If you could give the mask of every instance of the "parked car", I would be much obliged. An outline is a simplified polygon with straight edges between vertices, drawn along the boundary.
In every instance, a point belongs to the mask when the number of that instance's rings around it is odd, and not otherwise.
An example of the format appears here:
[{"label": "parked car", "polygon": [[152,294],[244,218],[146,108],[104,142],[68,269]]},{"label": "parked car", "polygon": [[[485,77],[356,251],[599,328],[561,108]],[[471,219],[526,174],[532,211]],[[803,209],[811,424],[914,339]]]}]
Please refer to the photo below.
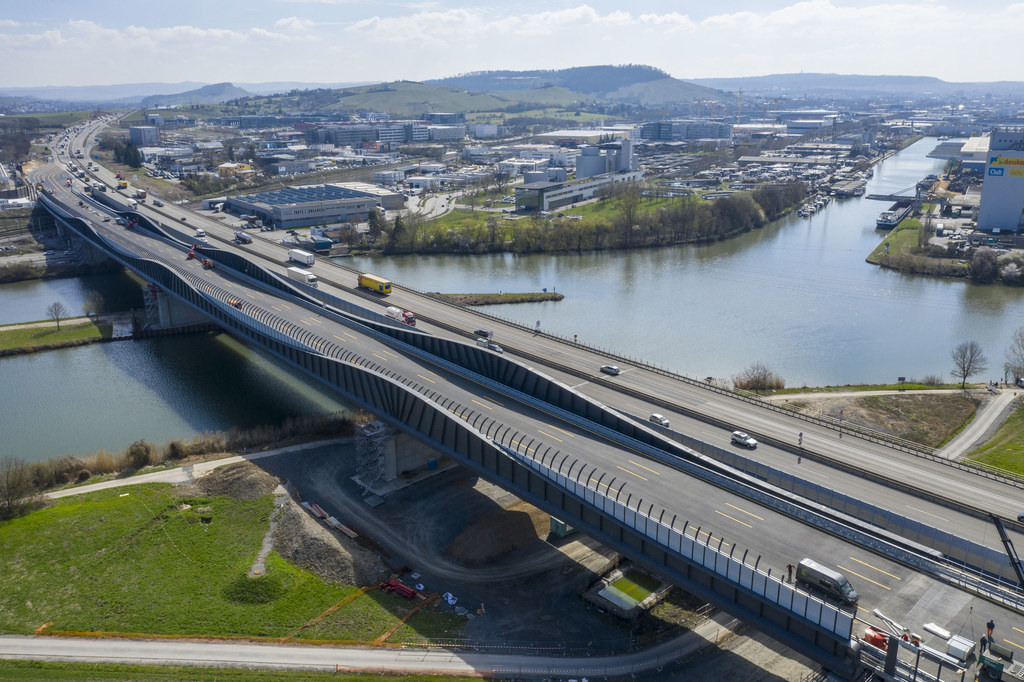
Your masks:
[{"label": "parked car", "polygon": [[607,374],[612,375],[620,375],[620,370],[617,366],[613,365],[604,365],[600,367],[600,371]]},{"label": "parked car", "polygon": [[753,449],[757,447],[757,441],[746,433],[741,431],[734,431],[731,435],[731,442],[749,449]]},{"label": "parked car", "polygon": [[649,421],[667,428],[671,425],[668,419],[662,415],[657,413],[652,413],[649,418]]}]

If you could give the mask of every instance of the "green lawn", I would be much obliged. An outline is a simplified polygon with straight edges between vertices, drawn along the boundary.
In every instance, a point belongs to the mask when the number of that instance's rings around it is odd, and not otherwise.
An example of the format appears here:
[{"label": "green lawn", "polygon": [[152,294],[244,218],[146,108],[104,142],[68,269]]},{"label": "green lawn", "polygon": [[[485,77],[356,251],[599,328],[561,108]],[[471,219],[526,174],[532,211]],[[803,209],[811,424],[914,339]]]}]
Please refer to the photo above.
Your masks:
[{"label": "green lawn", "polygon": [[[267,574],[254,580],[246,576],[265,534],[274,496],[246,502],[227,497],[182,498],[169,485],[151,484],[80,495],[55,501],[53,506],[0,524],[0,575],[4,576],[0,600],[0,633],[28,634],[47,623],[52,631],[134,633],[234,637],[286,637],[354,593],[356,587],[327,583],[272,552],[267,559]],[[395,627],[417,602],[373,590],[351,601],[318,624],[301,631],[299,638],[370,642]],[[409,620],[406,640],[453,636],[465,620],[446,612]]]},{"label": "green lawn", "polygon": [[112,327],[109,323],[75,320],[62,321],[59,332],[56,326],[5,328],[0,329],[0,350],[16,348],[25,348],[42,347],[55,344],[61,344],[88,339],[110,338],[112,331]]},{"label": "green lawn", "polygon": [[911,253],[918,246],[918,231],[920,227],[920,221],[915,218],[907,218],[883,238],[878,245],[867,258],[867,261],[874,264],[878,263],[882,255],[886,253],[886,243],[890,244],[887,253],[891,256]]},{"label": "green lawn", "polygon": [[[298,674],[294,671],[284,670],[262,670],[242,668],[225,668],[190,666],[164,666],[126,665],[107,663],[66,663],[31,661],[0,660],[0,679],[31,681],[35,680],[48,681],[56,679],[80,681],[113,681],[154,682],[188,680],[196,682],[216,682],[232,680],[262,682],[294,682],[298,679],[305,680],[330,680],[334,682],[357,682],[366,679],[370,675],[339,674],[332,672],[313,672],[305,670]],[[480,678],[445,676],[416,675],[416,681],[433,682],[467,682]],[[373,679],[388,682],[409,681],[411,677],[398,675],[390,676],[372,675]]]},{"label": "green lawn", "polygon": [[990,439],[982,446],[970,453],[969,458],[976,462],[1008,471],[1024,476],[1024,408],[1018,406]]}]

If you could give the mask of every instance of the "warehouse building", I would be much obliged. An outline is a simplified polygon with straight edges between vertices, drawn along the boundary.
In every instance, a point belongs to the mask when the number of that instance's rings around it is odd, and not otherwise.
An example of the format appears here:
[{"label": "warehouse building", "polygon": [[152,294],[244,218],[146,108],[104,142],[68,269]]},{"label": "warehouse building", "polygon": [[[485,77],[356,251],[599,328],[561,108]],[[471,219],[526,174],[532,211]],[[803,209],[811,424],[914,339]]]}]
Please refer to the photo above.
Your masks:
[{"label": "warehouse building", "polygon": [[977,230],[993,233],[1016,233],[1024,231],[1024,128],[995,130],[990,137],[977,224]]},{"label": "warehouse building", "polygon": [[326,184],[294,187],[254,194],[228,197],[225,202],[226,208],[236,213],[254,215],[265,223],[282,230],[313,225],[326,225],[349,221],[365,221],[371,211],[376,211],[383,201],[378,192],[365,191],[348,186]]}]

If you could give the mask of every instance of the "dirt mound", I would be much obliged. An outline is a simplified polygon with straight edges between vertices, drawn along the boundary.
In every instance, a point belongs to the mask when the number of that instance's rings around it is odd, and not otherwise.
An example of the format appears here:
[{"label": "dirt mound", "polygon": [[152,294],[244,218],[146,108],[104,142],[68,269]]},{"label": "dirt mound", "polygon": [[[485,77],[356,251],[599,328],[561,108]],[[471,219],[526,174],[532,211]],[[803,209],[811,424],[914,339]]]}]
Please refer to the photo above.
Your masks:
[{"label": "dirt mound", "polygon": [[274,547],[285,559],[314,573],[322,578],[344,584],[362,586],[372,584],[386,577],[389,571],[376,554],[346,537],[339,538],[315,520],[292,500],[287,500],[274,539]]},{"label": "dirt mound", "polygon": [[200,478],[195,485],[200,494],[208,496],[227,496],[242,500],[255,500],[270,494],[279,483],[278,479],[249,462],[238,462],[226,466],[217,468]]},{"label": "dirt mound", "polygon": [[491,514],[463,530],[455,539],[447,550],[451,556],[469,566],[484,564],[494,560],[547,534],[550,526],[550,515],[525,502],[520,501],[507,508]]}]

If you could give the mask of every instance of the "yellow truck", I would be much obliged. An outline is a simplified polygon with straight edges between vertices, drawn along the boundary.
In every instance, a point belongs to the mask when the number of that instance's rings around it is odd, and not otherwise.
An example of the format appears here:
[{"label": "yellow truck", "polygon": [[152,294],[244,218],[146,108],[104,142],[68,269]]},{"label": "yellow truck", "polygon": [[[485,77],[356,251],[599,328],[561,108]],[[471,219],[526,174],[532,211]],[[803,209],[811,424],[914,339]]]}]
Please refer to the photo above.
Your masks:
[{"label": "yellow truck", "polygon": [[391,293],[391,282],[383,278],[369,274],[360,274],[358,277],[358,286],[381,294],[386,295]]},{"label": "yellow truck", "polygon": [[128,187],[128,183],[127,181],[122,179],[123,180],[118,180],[118,189],[127,189]]}]

